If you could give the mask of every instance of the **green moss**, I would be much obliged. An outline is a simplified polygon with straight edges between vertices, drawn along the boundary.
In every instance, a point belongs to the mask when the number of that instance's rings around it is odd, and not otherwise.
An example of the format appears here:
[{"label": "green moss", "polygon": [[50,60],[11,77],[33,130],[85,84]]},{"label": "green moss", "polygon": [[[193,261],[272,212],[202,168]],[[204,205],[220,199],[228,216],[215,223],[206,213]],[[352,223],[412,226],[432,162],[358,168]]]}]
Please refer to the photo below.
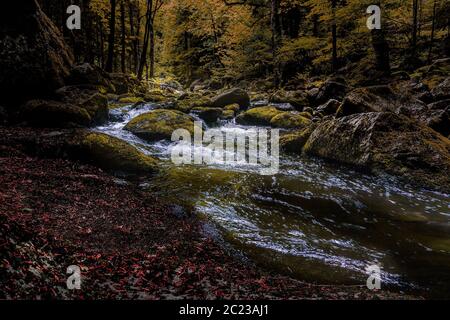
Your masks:
[{"label": "green moss", "polygon": [[275,116],[271,119],[270,124],[274,127],[290,129],[297,128],[304,128],[308,126],[311,122],[311,120],[303,116],[297,112],[285,112],[279,114]]},{"label": "green moss", "polygon": [[224,110],[237,112],[241,109],[240,108],[239,104],[231,104],[233,105],[229,105],[225,107],[224,106]]},{"label": "green moss", "polygon": [[211,106],[211,101],[209,98],[197,96],[198,95],[194,95],[183,99],[178,99],[173,108],[184,113],[190,113],[193,108],[198,107],[207,107]]},{"label": "green moss", "polygon": [[232,110],[225,110],[222,112],[221,119],[226,120],[230,120],[234,118],[235,116],[235,112]]},{"label": "green moss", "polygon": [[194,130],[194,118],[179,111],[171,110],[156,110],[154,111],[140,115],[131,121],[126,125],[125,129],[146,140],[151,141],[169,139],[171,139],[173,132],[178,129],[187,129],[192,135]]},{"label": "green moss", "polygon": [[145,102],[143,98],[137,97],[122,97],[124,98],[120,98],[118,102],[120,103],[127,104],[132,104],[141,103]]},{"label": "green moss", "polygon": [[88,111],[84,108],[61,102],[41,100],[32,100],[27,103],[25,107],[21,109],[20,114],[21,119],[34,125],[56,127],[65,125],[66,124],[74,124],[84,126],[90,126],[92,119]]},{"label": "green moss", "polygon": [[280,137],[280,146],[281,150],[288,153],[292,153],[301,154],[304,146],[305,146],[310,136],[314,129],[312,125],[311,127],[298,131],[291,133],[285,134]]},{"label": "green moss", "polygon": [[267,106],[265,107],[260,107],[251,109],[239,115],[236,119],[237,123],[244,125],[271,125],[271,119],[280,114],[285,112],[279,110],[274,107]]},{"label": "green moss", "polygon": [[82,146],[90,159],[97,165],[102,168],[109,170],[128,172],[150,173],[157,171],[158,160],[144,154],[139,151],[134,147],[127,143],[119,139],[100,133],[91,133],[86,135],[82,141]]}]

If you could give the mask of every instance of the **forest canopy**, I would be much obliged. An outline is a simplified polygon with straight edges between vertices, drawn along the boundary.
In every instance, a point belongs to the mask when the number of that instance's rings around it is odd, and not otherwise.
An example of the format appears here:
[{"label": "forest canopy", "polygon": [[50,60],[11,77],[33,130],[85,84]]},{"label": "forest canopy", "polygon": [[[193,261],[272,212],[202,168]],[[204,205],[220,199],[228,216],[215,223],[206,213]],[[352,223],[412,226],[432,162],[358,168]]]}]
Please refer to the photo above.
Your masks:
[{"label": "forest canopy", "polygon": [[[370,67],[387,74],[394,70],[413,70],[435,58],[449,53],[450,16],[450,2],[443,0],[426,1],[422,0],[205,0],[103,0],[57,1],[41,0],[44,11],[56,22],[73,48],[77,61],[94,63],[109,71],[133,73],[140,77],[153,77],[162,73],[174,74],[187,84],[197,79],[210,79],[224,83],[253,79],[264,79],[276,85],[287,84],[310,76],[328,74],[356,63],[359,71],[367,73]],[[78,4],[82,9],[82,29],[69,31],[65,27],[66,9],[71,3]],[[367,8],[373,4],[380,5],[382,29],[378,30],[369,30],[366,25],[368,17]]]}]

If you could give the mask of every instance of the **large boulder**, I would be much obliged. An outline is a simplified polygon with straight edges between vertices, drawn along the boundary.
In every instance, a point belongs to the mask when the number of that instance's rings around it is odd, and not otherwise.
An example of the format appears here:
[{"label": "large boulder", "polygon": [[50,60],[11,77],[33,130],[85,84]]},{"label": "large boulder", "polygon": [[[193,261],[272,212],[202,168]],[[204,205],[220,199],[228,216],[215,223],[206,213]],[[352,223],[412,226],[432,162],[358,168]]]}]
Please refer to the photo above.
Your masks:
[{"label": "large boulder", "polygon": [[59,101],[41,100],[30,100],[25,105],[20,108],[18,117],[20,121],[32,126],[45,127],[74,127],[89,126],[93,120],[86,109],[75,105]]},{"label": "large boulder", "polygon": [[185,94],[187,95],[182,96],[176,101],[172,107],[173,109],[186,113],[190,113],[193,108],[200,107],[209,107],[213,104],[212,103],[210,99],[201,95],[195,94],[189,94],[191,95]]},{"label": "large boulder", "polygon": [[318,105],[325,103],[331,99],[333,99],[341,101],[344,97],[348,90],[348,88],[346,84],[340,81],[332,80],[328,80],[320,87],[315,98],[315,104]]},{"label": "large boulder", "polygon": [[31,98],[50,96],[58,88],[64,86],[64,79],[69,75],[73,62],[73,55],[65,43],[59,30],[42,11],[36,0],[9,1],[8,7],[0,11],[0,86],[2,101],[8,106],[17,106]]},{"label": "large boulder", "polygon": [[447,77],[446,79],[432,90],[432,93],[435,100],[438,101],[448,99],[450,99],[450,77]]},{"label": "large boulder", "polygon": [[229,105],[234,104],[239,104],[241,109],[247,109],[250,105],[250,98],[248,94],[244,89],[234,88],[219,95],[212,99],[212,106],[222,108]]},{"label": "large boulder", "polygon": [[152,173],[157,171],[158,164],[158,160],[144,154],[131,145],[117,138],[101,133],[92,132],[88,134],[82,135],[79,139],[79,145],[80,149],[79,156],[101,168],[108,170],[131,173]]},{"label": "large boulder", "polygon": [[422,115],[421,119],[424,124],[436,131],[447,137],[450,135],[450,107],[445,108],[447,109],[441,110],[429,110],[424,114]]},{"label": "large boulder", "polygon": [[299,155],[302,154],[303,148],[307,142],[311,134],[315,128],[315,124],[303,129],[292,132],[284,133],[280,138],[280,148],[283,152],[297,154]]},{"label": "large boulder", "polygon": [[284,112],[279,110],[275,107],[271,106],[267,106],[265,107],[260,107],[254,108],[240,114],[236,118],[236,123],[243,125],[254,125],[271,126],[271,120],[276,116]]},{"label": "large boulder", "polygon": [[198,107],[197,107],[196,107],[192,109],[192,113],[197,116],[201,119],[205,121],[210,123],[215,122],[221,117],[224,110],[221,108]]},{"label": "large boulder", "polygon": [[335,115],[339,108],[341,104],[340,102],[334,99],[330,99],[328,102],[316,108],[316,113],[319,113],[325,116],[328,115]]},{"label": "large boulder", "polygon": [[276,92],[270,97],[269,101],[275,103],[284,103],[289,104],[295,108],[297,110],[302,111],[304,108],[309,106],[309,102],[307,94],[305,91],[290,91],[280,90]]},{"label": "large boulder", "polygon": [[450,140],[437,133],[433,130],[412,119],[392,113],[382,112],[358,114],[341,118],[324,120],[319,124],[309,138],[304,148],[305,152],[309,154],[370,170],[374,172],[386,172],[430,188],[446,192],[450,192]]},{"label": "large boulder", "polygon": [[92,120],[92,125],[96,124],[97,125],[105,123],[109,118],[108,98],[94,89],[88,88],[81,86],[66,86],[61,88],[56,91],[56,95],[60,101],[70,104],[76,105],[83,108],[87,110]]},{"label": "large boulder", "polygon": [[311,120],[306,117],[302,114],[298,112],[292,111],[294,112],[284,112],[277,115],[273,117],[270,121],[270,125],[275,128],[294,129],[300,129],[308,127],[311,123]]},{"label": "large boulder", "polygon": [[71,70],[69,75],[66,80],[67,85],[89,85],[97,88],[103,91],[103,93],[109,92],[113,92],[114,88],[111,83],[110,76],[104,71],[100,68],[94,65],[87,63],[85,63],[80,65],[74,66]]},{"label": "large boulder", "polygon": [[173,132],[178,129],[184,129],[193,134],[194,130],[194,118],[181,112],[174,110],[156,110],[151,112],[143,114],[135,118],[126,125],[125,130],[129,131],[141,138],[148,141],[155,141],[167,139],[171,139]]},{"label": "large boulder", "polygon": [[416,99],[409,95],[402,95],[396,92],[390,87],[385,85],[358,88],[349,93],[345,98],[337,113],[338,116],[342,117],[358,113],[377,112],[390,112],[401,113],[410,116],[416,116],[426,108],[426,105],[421,101]]}]

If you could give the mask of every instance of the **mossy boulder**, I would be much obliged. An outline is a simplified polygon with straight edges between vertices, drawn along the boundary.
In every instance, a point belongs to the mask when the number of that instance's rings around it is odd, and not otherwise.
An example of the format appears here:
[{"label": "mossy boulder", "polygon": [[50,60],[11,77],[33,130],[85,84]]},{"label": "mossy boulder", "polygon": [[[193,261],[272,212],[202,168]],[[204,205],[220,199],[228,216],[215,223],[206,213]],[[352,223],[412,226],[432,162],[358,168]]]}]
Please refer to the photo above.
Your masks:
[{"label": "mossy boulder", "polygon": [[152,173],[157,171],[158,167],[158,160],[151,157],[141,152],[133,146],[117,138],[101,133],[93,132],[82,136],[80,143],[83,156],[87,158],[88,161],[103,169],[115,171],[137,173]]},{"label": "mossy boulder", "polygon": [[30,100],[19,110],[19,120],[33,126],[44,127],[75,127],[88,126],[92,123],[92,118],[86,109],[78,106],[58,101],[38,100]]},{"label": "mossy boulder", "polygon": [[438,101],[448,99],[450,99],[450,77],[447,77],[443,82],[438,85],[432,90],[432,94],[435,100]]},{"label": "mossy boulder", "polygon": [[276,92],[270,97],[269,101],[275,103],[286,103],[291,105],[294,109],[302,111],[305,108],[309,106],[309,102],[307,94],[305,91],[290,91],[280,90]]},{"label": "mossy boulder", "polygon": [[145,103],[145,100],[143,98],[139,97],[131,96],[126,96],[128,97],[123,97],[118,100],[119,103],[124,104],[132,104]]},{"label": "mossy boulder", "polygon": [[217,96],[212,99],[212,106],[215,107],[222,108],[232,104],[238,104],[240,107],[240,109],[247,109],[250,105],[250,98],[248,94],[245,90],[238,88],[234,88],[223,93]]},{"label": "mossy boulder", "polygon": [[56,89],[65,85],[65,78],[69,75],[74,59],[70,49],[66,44],[60,31],[41,9],[37,0],[22,0],[8,3],[8,8],[0,9],[0,86],[2,94],[2,103],[6,106],[18,106],[31,99],[50,97]]},{"label": "mossy boulder", "polygon": [[198,116],[198,117],[206,122],[216,122],[220,117],[222,115],[223,109],[219,108],[200,107],[196,107],[191,110],[191,111],[194,115]]},{"label": "mossy boulder", "polygon": [[341,102],[345,95],[349,90],[346,84],[340,81],[330,79],[325,82],[319,89],[315,97],[314,102],[315,105],[320,105],[327,102],[331,99],[335,99]]},{"label": "mossy boulder", "polygon": [[212,104],[210,99],[207,97],[195,94],[191,94],[193,95],[186,95],[179,98],[175,103],[172,108],[179,111],[186,113],[190,113],[193,108],[198,107],[211,107]]},{"label": "mossy boulder", "polygon": [[446,192],[450,192],[450,141],[446,138],[415,120],[398,114],[383,112],[358,114],[337,119],[331,118],[320,122],[308,140],[304,148],[306,153],[377,172],[385,172],[399,176],[408,181],[416,182],[422,186]]},{"label": "mossy boulder", "polygon": [[237,104],[233,104],[226,106],[222,109],[226,110],[230,110],[236,112],[238,112],[240,110],[240,106]]},{"label": "mossy boulder", "polygon": [[271,119],[270,124],[272,127],[290,129],[301,129],[306,127],[310,125],[311,121],[311,120],[305,117],[298,112],[293,111],[295,112],[284,112],[279,114],[275,116]]},{"label": "mossy boulder", "polygon": [[402,95],[396,92],[390,87],[386,85],[378,85],[380,86],[375,86],[359,88],[354,90],[347,95],[338,110],[336,116],[341,117],[359,113],[378,112],[390,112],[401,113],[410,116],[417,115],[425,109],[426,109],[426,105],[421,101],[416,99],[409,95]]},{"label": "mossy boulder", "polygon": [[144,95],[144,99],[146,102],[161,103],[167,101],[168,99],[163,93],[161,90],[152,90]]},{"label": "mossy boulder", "polygon": [[314,130],[315,126],[311,125],[310,127],[300,130],[294,132],[290,132],[282,135],[280,138],[280,148],[283,152],[297,154],[301,154],[304,146],[307,142],[311,134]]},{"label": "mossy boulder", "polygon": [[223,110],[220,118],[223,120],[230,120],[234,118],[235,116],[235,111],[231,110]]},{"label": "mossy boulder", "polygon": [[254,108],[240,114],[236,118],[236,123],[243,125],[254,125],[271,126],[271,120],[276,116],[284,112],[279,110],[275,107],[267,106],[265,107],[260,107]]},{"label": "mossy boulder", "polygon": [[192,135],[194,130],[194,118],[181,112],[174,110],[156,110],[151,112],[143,114],[135,118],[126,125],[125,130],[129,131],[141,138],[148,141],[154,141],[167,139],[171,139],[173,132],[178,129],[187,129]]},{"label": "mossy boulder", "polygon": [[66,86],[61,88],[56,91],[56,96],[62,101],[66,103],[76,105],[83,108],[87,110],[92,120],[92,124],[103,124],[108,120],[109,116],[108,100],[107,96],[97,91],[95,87],[89,86],[83,86],[79,85],[77,86]]},{"label": "mossy boulder", "polygon": [[411,73],[411,78],[422,82],[425,84],[432,90],[440,84],[447,78],[450,73],[450,58],[445,58],[443,59],[435,60],[431,65],[425,66],[418,69],[412,74]]},{"label": "mossy boulder", "polygon": [[324,104],[319,106],[315,111],[324,115],[335,115],[337,112],[341,104],[340,102],[334,99],[330,99],[329,101]]},{"label": "mossy boulder", "polygon": [[99,89],[103,87],[104,93],[109,92],[114,92],[115,88],[111,81],[110,75],[104,71],[100,67],[87,63],[82,64],[74,66],[71,70],[69,75],[66,79],[66,83],[69,85],[89,85],[97,87]]}]

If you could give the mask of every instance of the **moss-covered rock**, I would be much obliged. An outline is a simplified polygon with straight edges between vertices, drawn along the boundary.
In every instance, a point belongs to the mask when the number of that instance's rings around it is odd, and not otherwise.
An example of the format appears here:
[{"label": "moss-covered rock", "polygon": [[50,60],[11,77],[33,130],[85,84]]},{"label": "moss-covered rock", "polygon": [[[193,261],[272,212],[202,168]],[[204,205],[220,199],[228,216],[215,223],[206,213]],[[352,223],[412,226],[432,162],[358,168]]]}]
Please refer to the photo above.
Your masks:
[{"label": "moss-covered rock", "polygon": [[236,118],[236,123],[243,125],[257,125],[270,126],[272,118],[284,112],[279,110],[275,107],[267,106],[265,107],[260,107],[254,108],[240,114]]},{"label": "moss-covered rock", "polygon": [[151,112],[143,114],[135,118],[126,125],[125,130],[129,131],[141,138],[150,141],[162,140],[167,139],[171,139],[173,132],[178,129],[187,129],[192,135],[194,130],[194,118],[181,112],[174,110],[156,110]]},{"label": "moss-covered rock", "polygon": [[309,102],[307,94],[305,91],[290,91],[280,90],[276,92],[270,97],[269,101],[275,103],[287,103],[294,107],[296,110],[300,110],[301,111],[305,108],[309,106]]},{"label": "moss-covered rock", "polygon": [[158,170],[158,160],[144,154],[133,146],[117,138],[105,134],[92,132],[83,136],[80,143],[83,155],[87,160],[104,169],[114,171],[138,173],[152,173]]},{"label": "moss-covered rock", "polygon": [[233,104],[226,106],[222,109],[226,110],[230,110],[236,112],[238,112],[240,110],[240,106],[237,104]]},{"label": "moss-covered rock", "polygon": [[123,97],[118,100],[119,103],[126,104],[130,104],[145,103],[145,100],[143,98],[139,97],[136,97],[132,96],[130,97]]},{"label": "moss-covered rock", "polygon": [[375,86],[359,88],[354,90],[347,95],[338,110],[336,116],[341,117],[358,113],[377,112],[390,112],[401,113],[410,116],[417,115],[427,107],[422,101],[415,99],[409,95],[405,96],[396,92],[390,87],[386,85],[382,85],[378,86]]},{"label": "moss-covered rock", "polygon": [[198,107],[210,107],[211,105],[211,100],[207,97],[195,94],[190,94],[192,95],[186,95],[179,98],[175,103],[172,108],[176,110],[180,111],[184,113],[190,113],[193,108]]},{"label": "moss-covered rock", "polygon": [[235,116],[235,111],[231,110],[223,110],[220,118],[223,120],[230,120],[234,118]]},{"label": "moss-covered rock", "polygon": [[318,107],[316,110],[317,113],[320,113],[324,115],[335,115],[337,112],[341,104],[340,102],[334,99],[330,99],[328,102]]},{"label": "moss-covered rock", "polygon": [[223,110],[220,108],[199,107],[194,107],[191,112],[198,117],[206,122],[216,122],[222,114]]},{"label": "moss-covered rock", "polygon": [[427,85],[432,91],[435,88],[440,84],[447,78],[450,73],[450,58],[436,60],[430,65],[422,67],[416,70],[411,76],[412,79],[420,81]]},{"label": "moss-covered rock", "polygon": [[436,101],[438,101],[448,99],[450,98],[450,77],[447,77],[444,81],[435,87],[432,91],[433,96]]},{"label": "moss-covered rock", "polygon": [[240,107],[240,109],[247,109],[250,105],[250,98],[248,94],[245,90],[238,88],[234,88],[223,93],[217,96],[212,99],[212,106],[215,107],[222,108],[229,105],[234,104],[238,104]]},{"label": "moss-covered rock", "polygon": [[315,127],[316,126],[312,125],[311,126],[302,130],[297,131],[284,134],[280,137],[280,149],[284,152],[288,153],[301,154],[304,146],[309,138]]},{"label": "moss-covered rock", "polygon": [[95,86],[86,85],[76,85],[72,86],[66,86],[59,89],[56,92],[57,97],[62,101],[66,103],[79,106],[87,110],[92,120],[92,125],[97,124],[101,124],[105,123],[108,119],[108,99],[106,95],[100,93]]},{"label": "moss-covered rock", "polygon": [[86,109],[78,106],[58,101],[36,100],[31,100],[22,107],[19,112],[19,119],[26,122],[29,125],[41,127],[70,127],[89,126],[93,120]]},{"label": "moss-covered rock", "polygon": [[412,119],[391,113],[364,113],[336,119],[332,118],[320,122],[308,140],[304,148],[306,153],[378,172],[387,172],[401,177],[409,181],[413,181],[423,186],[447,192],[450,190],[450,141],[433,130]]},{"label": "moss-covered rock", "polygon": [[306,127],[310,125],[311,121],[311,120],[305,117],[299,113],[294,111],[295,112],[284,112],[279,114],[275,116],[271,119],[270,123],[272,127],[290,129],[301,129]]},{"label": "moss-covered rock", "polygon": [[45,98],[51,95],[58,88],[64,86],[65,78],[69,75],[74,59],[70,49],[66,44],[60,31],[41,9],[37,1],[33,0],[24,0],[22,1],[8,3],[8,9],[4,8],[0,13],[0,83],[2,103],[8,106],[18,106],[30,99]]}]

